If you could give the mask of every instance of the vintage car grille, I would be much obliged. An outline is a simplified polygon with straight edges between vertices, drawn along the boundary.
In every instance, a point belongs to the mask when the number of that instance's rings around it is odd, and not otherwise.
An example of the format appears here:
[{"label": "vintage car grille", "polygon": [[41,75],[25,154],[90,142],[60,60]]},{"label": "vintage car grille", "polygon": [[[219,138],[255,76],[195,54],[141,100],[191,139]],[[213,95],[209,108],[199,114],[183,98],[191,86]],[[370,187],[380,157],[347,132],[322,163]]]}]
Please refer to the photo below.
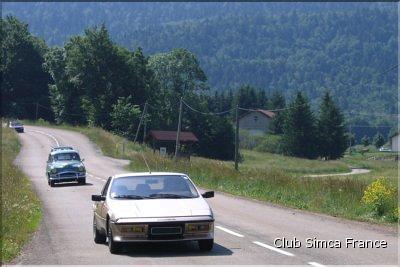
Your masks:
[{"label": "vintage car grille", "polygon": [[59,174],[59,177],[62,178],[67,178],[76,177],[76,173],[74,172],[66,172]]}]

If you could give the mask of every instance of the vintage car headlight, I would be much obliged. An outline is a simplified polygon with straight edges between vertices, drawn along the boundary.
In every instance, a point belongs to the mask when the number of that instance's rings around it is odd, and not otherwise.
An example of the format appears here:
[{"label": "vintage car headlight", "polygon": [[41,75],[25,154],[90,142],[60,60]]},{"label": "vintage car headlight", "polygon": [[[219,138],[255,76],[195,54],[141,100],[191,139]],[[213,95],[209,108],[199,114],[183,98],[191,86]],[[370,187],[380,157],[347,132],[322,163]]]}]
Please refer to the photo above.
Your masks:
[{"label": "vintage car headlight", "polygon": [[80,172],[84,172],[85,171],[85,167],[82,165],[78,167],[78,169]]},{"label": "vintage car headlight", "polygon": [[201,222],[199,223],[187,223],[185,226],[185,232],[188,233],[200,233],[209,232],[213,230],[213,222]]},{"label": "vintage car headlight", "polygon": [[52,168],[51,167],[50,172],[54,174],[57,173],[57,169],[56,168]]}]

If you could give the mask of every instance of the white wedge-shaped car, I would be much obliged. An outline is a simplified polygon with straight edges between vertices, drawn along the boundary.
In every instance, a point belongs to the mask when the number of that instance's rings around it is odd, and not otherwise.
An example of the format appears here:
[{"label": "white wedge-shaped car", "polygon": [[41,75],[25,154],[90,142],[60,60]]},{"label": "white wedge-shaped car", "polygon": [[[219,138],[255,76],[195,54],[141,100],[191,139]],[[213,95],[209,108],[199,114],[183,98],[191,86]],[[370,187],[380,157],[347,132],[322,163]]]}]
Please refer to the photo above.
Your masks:
[{"label": "white wedge-shaped car", "polygon": [[94,242],[99,243],[108,242],[110,253],[118,253],[125,242],[150,242],[181,241],[198,241],[200,250],[207,251],[212,249],[214,241],[214,219],[212,211],[209,205],[204,199],[214,197],[214,192],[210,191],[201,194],[187,175],[180,173],[157,172],[155,173],[132,173],[116,175],[108,179],[100,195],[92,195],[94,213],[93,224]]}]

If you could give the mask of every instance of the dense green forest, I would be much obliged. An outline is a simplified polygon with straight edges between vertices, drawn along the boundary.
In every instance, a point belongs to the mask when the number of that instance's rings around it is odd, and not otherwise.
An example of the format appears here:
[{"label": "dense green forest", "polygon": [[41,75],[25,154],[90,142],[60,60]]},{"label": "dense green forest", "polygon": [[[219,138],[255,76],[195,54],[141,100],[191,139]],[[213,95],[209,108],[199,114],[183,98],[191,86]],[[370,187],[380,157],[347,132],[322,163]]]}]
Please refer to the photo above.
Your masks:
[{"label": "dense green forest", "polygon": [[[351,125],[358,141],[365,135],[371,138],[379,131],[386,137],[392,127],[397,125],[397,88],[397,21],[396,4],[389,3],[154,3],[3,3],[3,17],[12,14],[29,25],[26,29],[17,23],[13,26],[21,28],[17,33],[24,35],[23,43],[15,40],[22,36],[4,35],[8,28],[3,27],[2,38],[5,55],[2,85],[3,100],[16,95],[20,97],[18,105],[11,101],[2,101],[6,109],[35,118],[35,102],[41,103],[39,114],[52,104],[51,112],[40,115],[46,119],[76,123],[107,123],[103,127],[117,130],[125,127],[112,125],[112,121],[94,117],[96,110],[111,116],[119,116],[112,110],[114,105],[130,114],[129,105],[143,105],[144,99],[152,99],[152,90],[172,85],[162,81],[177,82],[177,96],[182,93],[179,83],[173,76],[183,70],[175,67],[169,75],[165,70],[171,66],[175,66],[181,56],[188,58],[198,79],[195,84],[204,89],[199,91],[190,89],[195,95],[201,91],[202,101],[191,100],[206,110],[216,112],[232,108],[238,104],[246,108],[280,108],[291,101],[299,90],[310,98],[311,109],[316,114],[325,91],[329,91],[342,110],[347,123]],[[87,71],[82,64],[87,52],[76,49],[88,27],[104,25],[110,37],[109,44],[115,48],[109,51],[118,56],[112,63],[125,65],[121,76],[114,86],[120,87],[119,95],[128,97],[123,99],[112,98],[106,106],[96,105],[89,107],[77,102],[65,105],[83,84],[78,84],[74,77],[63,77],[60,69],[73,67],[68,75]],[[179,106],[176,100],[169,105],[162,105],[152,115],[160,118],[167,113],[173,114]],[[171,115],[157,127],[173,128],[176,118]],[[275,133],[282,133],[283,122],[276,120]],[[70,93],[62,98],[50,97],[60,90]],[[83,53],[79,59],[69,57],[70,51]],[[103,80],[114,79],[115,73],[109,72]],[[87,91],[81,101],[97,94]],[[280,104],[274,103],[274,95],[280,97]],[[16,71],[26,74],[16,79]],[[130,97],[123,91],[136,92]],[[160,98],[154,98],[153,102],[160,104]],[[136,111],[132,110],[131,115],[139,113],[137,106]],[[371,125],[384,126],[376,128],[366,127]],[[35,67],[25,64],[29,60]],[[57,80],[69,82],[57,84]]]},{"label": "dense green forest", "polygon": [[283,91],[286,97],[292,97],[295,91],[302,90],[309,96],[312,102],[312,107],[316,108],[325,90],[329,89],[345,113],[355,124],[392,124],[393,116],[375,116],[370,114],[397,113],[397,69],[381,74],[397,63],[397,9],[394,3],[379,4],[353,3],[296,3],[140,3],[8,3],[4,5],[3,15],[13,14],[29,24],[32,32],[36,35],[44,38],[49,45],[61,45],[66,43],[72,35],[80,34],[89,26],[105,23],[114,41],[132,50],[142,46],[145,55],[169,51],[174,48],[185,48],[196,55],[212,89],[222,90],[233,89],[245,84],[260,88],[268,93],[277,90]]},{"label": "dense green forest", "polygon": [[[195,133],[199,140],[194,147],[194,151],[197,155],[222,159],[232,159],[234,150],[233,122],[235,117],[249,110],[254,106],[267,109],[281,109],[274,118],[269,132],[282,137],[279,147],[283,147],[280,153],[301,157],[311,158],[322,157],[329,159],[334,159],[342,156],[348,145],[343,115],[327,90],[317,115],[311,110],[309,99],[299,90],[287,109],[284,95],[278,91],[269,96],[262,90],[249,86],[243,86],[232,92],[210,94],[206,76],[195,55],[186,49],[178,48],[165,53],[158,53],[148,57],[144,55],[141,48],[131,51],[113,42],[105,25],[86,29],[83,35],[74,36],[62,47],[49,47],[29,32],[28,25],[11,16],[0,20],[2,42],[1,45],[2,55],[0,67],[2,80],[2,116],[13,118],[45,119],[59,123],[67,123],[101,127],[135,141],[140,133],[144,142],[147,125],[150,129],[174,130],[178,127]],[[183,145],[180,150],[187,151],[187,147]],[[142,120],[146,126],[140,128]]]}]

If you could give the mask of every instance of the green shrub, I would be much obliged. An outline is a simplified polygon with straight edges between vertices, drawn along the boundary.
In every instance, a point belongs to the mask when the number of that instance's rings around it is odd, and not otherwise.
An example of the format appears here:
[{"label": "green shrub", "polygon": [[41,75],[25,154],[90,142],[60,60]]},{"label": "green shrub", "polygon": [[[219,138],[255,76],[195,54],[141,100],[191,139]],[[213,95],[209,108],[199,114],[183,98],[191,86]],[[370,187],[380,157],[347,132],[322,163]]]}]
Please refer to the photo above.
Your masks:
[{"label": "green shrub", "polygon": [[376,215],[381,216],[392,213],[395,208],[396,196],[397,196],[396,191],[394,187],[390,185],[387,179],[382,177],[376,180],[369,185],[364,192],[364,194],[362,199],[363,203],[367,205]]},{"label": "green shrub", "polygon": [[263,138],[263,136],[261,135],[257,135],[255,136],[250,134],[248,131],[244,130],[240,130],[239,136],[240,148],[243,149],[253,150],[254,148],[262,142]]},{"label": "green shrub", "polygon": [[280,135],[276,135],[269,134],[265,135],[264,135],[261,141],[255,148],[256,151],[263,152],[277,153],[278,154],[283,153],[282,137]]}]

